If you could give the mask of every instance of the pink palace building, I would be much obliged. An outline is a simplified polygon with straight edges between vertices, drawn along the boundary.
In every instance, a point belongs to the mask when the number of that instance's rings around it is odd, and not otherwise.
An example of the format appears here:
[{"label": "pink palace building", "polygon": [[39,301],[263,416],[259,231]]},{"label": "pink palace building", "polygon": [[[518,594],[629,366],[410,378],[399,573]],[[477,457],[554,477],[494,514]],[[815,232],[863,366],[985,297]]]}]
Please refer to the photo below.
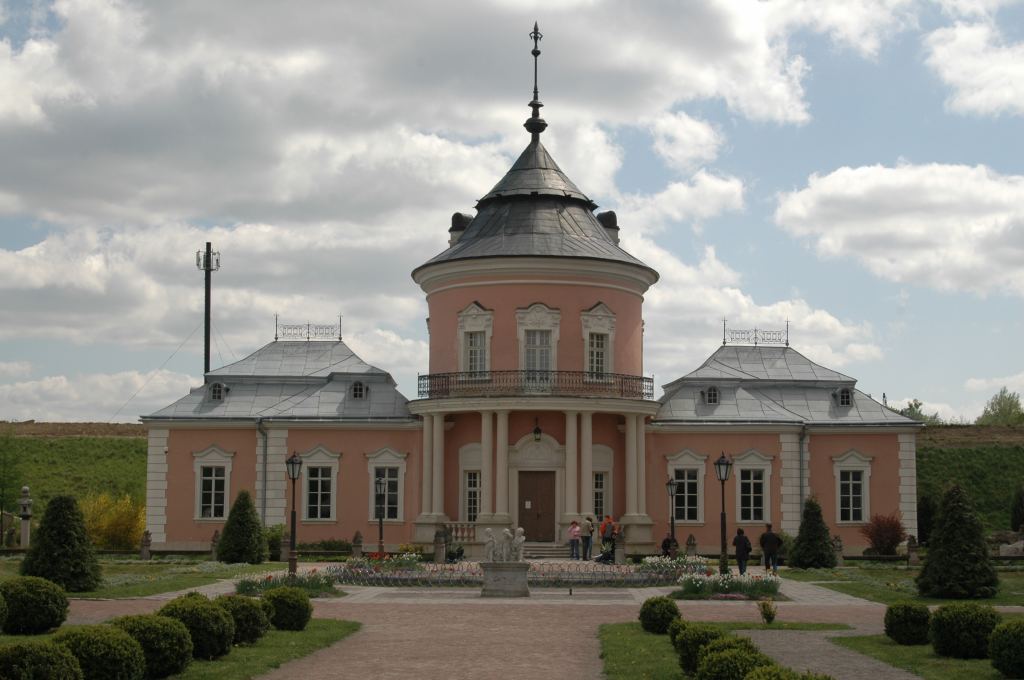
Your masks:
[{"label": "pink palace building", "polygon": [[[237,362],[208,372],[205,383],[171,405],[141,419],[148,427],[147,525],[155,550],[207,549],[240,490],[250,490],[264,525],[287,524],[292,502],[285,460],[294,453],[303,459],[297,497],[299,541],[352,537],[358,530],[373,546],[382,512],[386,550],[410,543],[431,546],[437,530],[447,528],[470,556],[480,554],[484,529],[523,527],[534,552],[564,543],[571,520],[612,515],[621,524],[627,553],[654,553],[673,515],[680,544],[692,533],[701,552],[717,552],[722,491],[713,464],[724,451],[734,463],[724,490],[729,536],[743,526],[755,541],[767,522],[795,536],[805,498],[816,495],[832,533],[840,536],[848,553],[859,553],[866,543],[859,530],[874,514],[900,513],[908,533],[916,534],[915,436],[921,424],[900,416],[857,389],[855,379],[814,363],[788,346],[788,333],[725,333],[722,345],[695,370],[669,383],[655,400],[653,380],[643,375],[643,300],[659,274],[619,246],[619,227],[614,212],[593,213],[597,206],[563,173],[540,141],[545,124],[536,87],[526,128],[531,141],[504,177],[477,202],[476,215],[453,214],[448,248],[411,272],[429,304],[429,372],[419,377],[418,400],[403,397],[389,373],[356,357],[336,332],[326,339],[280,337]],[[381,504],[374,493],[376,478],[383,478],[387,491]],[[665,490],[668,478],[679,481],[674,499]]]}]

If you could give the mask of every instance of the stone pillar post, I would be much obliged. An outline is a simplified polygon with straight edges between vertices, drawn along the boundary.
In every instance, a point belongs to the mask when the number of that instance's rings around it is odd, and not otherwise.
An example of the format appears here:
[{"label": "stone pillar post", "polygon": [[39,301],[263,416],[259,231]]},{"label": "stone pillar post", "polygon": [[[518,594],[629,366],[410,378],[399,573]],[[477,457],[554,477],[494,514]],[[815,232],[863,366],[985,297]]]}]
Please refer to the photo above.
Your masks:
[{"label": "stone pillar post", "polygon": [[481,473],[480,506],[477,522],[488,522],[493,513],[492,507],[493,445],[493,411],[481,411]]},{"label": "stone pillar post", "polygon": [[432,466],[433,436],[432,431],[433,419],[432,415],[423,415],[423,424],[422,459],[421,482],[421,514],[426,515],[432,512]]},{"label": "stone pillar post", "polygon": [[21,496],[19,500],[19,513],[21,520],[21,541],[20,548],[27,549],[30,547],[32,507],[33,502],[30,496],[30,491],[28,486],[23,486],[21,490]]},{"label": "stone pillar post", "polygon": [[637,486],[636,415],[625,415],[625,446],[626,450],[625,473],[625,480],[626,514],[632,516],[637,514]]},{"label": "stone pillar post", "polygon": [[565,448],[565,490],[564,494],[565,502],[564,514],[566,523],[578,518],[579,510],[577,499],[577,462],[578,458],[577,435],[577,412],[568,410],[565,414],[566,421]]},{"label": "stone pillar post", "polygon": [[151,560],[151,546],[152,542],[151,533],[149,530],[144,530],[140,544],[140,560]]},{"label": "stone pillar post", "polygon": [[433,459],[432,488],[432,513],[439,520],[444,517],[445,448],[444,443],[445,433],[444,414],[433,414],[433,445],[432,449]]},{"label": "stone pillar post", "polygon": [[497,411],[496,434],[496,454],[495,513],[494,522],[510,523],[508,490],[509,486],[508,477],[509,472],[508,467],[508,411]]},{"label": "stone pillar post", "polygon": [[[593,516],[594,511],[593,504],[593,467],[592,412],[581,412],[580,417],[580,492],[581,496],[580,511],[585,516]],[[594,519],[599,522],[602,518],[598,517]]]}]

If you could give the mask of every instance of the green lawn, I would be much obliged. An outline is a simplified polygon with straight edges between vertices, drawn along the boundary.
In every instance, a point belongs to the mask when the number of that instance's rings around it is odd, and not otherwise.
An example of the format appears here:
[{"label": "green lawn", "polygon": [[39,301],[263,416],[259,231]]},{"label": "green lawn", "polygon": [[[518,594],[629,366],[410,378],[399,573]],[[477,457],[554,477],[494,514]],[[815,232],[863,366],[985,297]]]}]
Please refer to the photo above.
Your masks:
[{"label": "green lawn", "polygon": [[[601,657],[604,662],[604,672],[609,680],[680,680],[684,678],[677,657],[667,635],[655,635],[642,630],[638,622],[602,624],[598,633],[601,646]],[[843,624],[832,624],[785,622],[777,622],[769,626],[761,623],[741,622],[715,622],[710,624],[729,631],[760,629],[787,630],[844,630],[850,627]]]},{"label": "green lawn", "polygon": [[897,644],[883,635],[842,637],[831,638],[832,642],[920,676],[928,680],[961,680],[967,678],[974,680],[1000,680],[1002,675],[994,669],[988,659],[963,660],[937,656],[930,645],[903,646]]},{"label": "green lawn", "polygon": [[[918,597],[914,579],[918,573],[918,569],[901,569],[889,567],[842,567],[834,569],[822,569],[802,570],[784,569],[780,573],[783,579],[810,582],[819,582],[820,586],[840,592],[885,604],[907,601],[913,601],[928,604],[947,604],[958,600]],[[998,575],[1000,580],[1000,587],[997,596],[980,602],[993,605],[1024,605],[1024,571],[999,571]]]},{"label": "green lawn", "polygon": [[[100,560],[104,582],[96,591],[69,594],[71,597],[87,599],[111,598],[115,599],[139,597],[187,589],[210,584],[222,579],[233,578],[242,575],[255,574],[286,570],[286,565],[279,563],[266,563],[258,565],[238,564],[226,564],[208,561],[164,560],[141,561],[119,560]],[[17,575],[21,560],[2,560],[0,564],[0,580]]]}]

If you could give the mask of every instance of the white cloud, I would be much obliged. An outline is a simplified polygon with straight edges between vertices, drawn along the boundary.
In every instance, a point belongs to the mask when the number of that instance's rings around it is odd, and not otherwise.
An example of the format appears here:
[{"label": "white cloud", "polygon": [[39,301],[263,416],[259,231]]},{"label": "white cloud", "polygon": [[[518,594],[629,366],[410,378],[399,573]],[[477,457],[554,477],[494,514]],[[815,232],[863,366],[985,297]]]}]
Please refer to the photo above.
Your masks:
[{"label": "white cloud", "polygon": [[[921,411],[926,415],[938,414],[939,418],[946,422],[959,423],[972,423],[982,413],[983,405],[974,403],[960,406],[955,406],[948,403],[921,400]],[[908,406],[915,398],[898,398],[888,400],[889,406],[898,410]]]},{"label": "white cloud", "polygon": [[984,378],[970,378],[965,383],[965,388],[970,391],[984,393],[989,396],[993,395],[1005,386],[1012,392],[1024,393],[1024,370],[1022,372],[1004,377]]},{"label": "white cloud", "polygon": [[972,291],[979,294],[1006,293],[1024,296],[1024,271],[1019,264],[1024,260],[1024,175],[1001,175],[984,166],[931,164],[917,165],[844,167],[823,176],[811,175],[806,188],[780,195],[774,221],[793,235],[810,239],[819,255],[830,258],[855,257],[873,273],[888,280],[926,285],[942,290]]},{"label": "white cloud", "polygon": [[876,56],[884,40],[904,29],[916,25],[917,1],[913,0],[784,0],[767,3],[769,19],[790,30],[796,27],[804,27],[828,35],[836,43],[870,57]]},{"label": "white cloud", "polygon": [[938,0],[938,3],[946,14],[956,17],[992,18],[999,9],[1021,2],[1021,0]]},{"label": "white cloud", "polygon": [[12,361],[10,362],[0,362],[0,378],[9,378],[25,376],[31,372],[32,366],[30,362],[24,361]]},{"label": "white cloud", "polygon": [[693,118],[682,112],[663,114],[650,122],[649,126],[653,136],[653,147],[656,153],[661,156],[669,167],[682,172],[690,171],[700,165],[715,159],[724,140],[720,133],[708,122]]},{"label": "white cloud", "polygon": [[927,63],[953,91],[946,103],[949,108],[959,113],[989,115],[1024,115],[1024,42],[1007,43],[996,26],[990,22],[970,23],[958,23],[953,26],[939,29],[931,33],[925,41],[928,52]]},{"label": "white cloud", "polygon": [[628,221],[629,229],[640,233],[657,233],[671,223],[700,222],[723,213],[743,209],[743,182],[735,177],[717,175],[702,169],[692,176],[688,182],[672,182],[658,194],[630,194],[622,197],[617,208]]}]

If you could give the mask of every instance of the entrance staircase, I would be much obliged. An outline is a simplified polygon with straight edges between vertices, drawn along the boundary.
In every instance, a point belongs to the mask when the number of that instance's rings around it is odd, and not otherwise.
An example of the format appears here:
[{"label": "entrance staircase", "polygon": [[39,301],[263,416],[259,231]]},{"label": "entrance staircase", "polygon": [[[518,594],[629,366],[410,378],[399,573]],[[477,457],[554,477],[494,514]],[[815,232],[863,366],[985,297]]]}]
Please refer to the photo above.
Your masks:
[{"label": "entrance staircase", "polygon": [[545,559],[568,559],[569,549],[568,545],[558,545],[554,543],[534,543],[526,542],[524,545],[524,560]]}]

